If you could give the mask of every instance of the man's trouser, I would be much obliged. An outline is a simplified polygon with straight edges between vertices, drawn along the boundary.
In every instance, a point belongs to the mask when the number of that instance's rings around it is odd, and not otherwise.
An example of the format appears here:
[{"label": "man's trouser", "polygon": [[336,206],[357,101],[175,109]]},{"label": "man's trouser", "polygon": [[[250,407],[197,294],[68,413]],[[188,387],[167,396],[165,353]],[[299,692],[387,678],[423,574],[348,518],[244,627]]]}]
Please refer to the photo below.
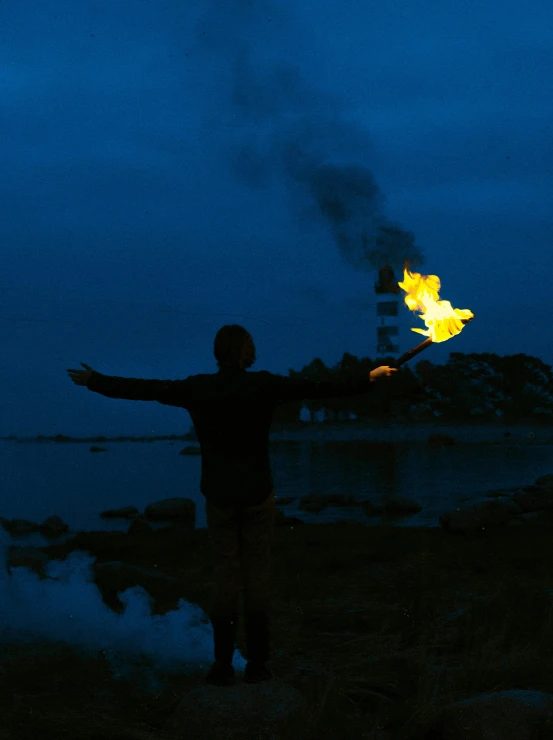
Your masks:
[{"label": "man's trouser", "polygon": [[251,507],[215,507],[206,500],[206,514],[216,589],[216,596],[210,616],[214,633],[215,660],[224,663],[231,663],[234,651],[238,616],[238,593],[243,590],[244,614],[244,629],[248,662],[261,663],[269,660],[270,648],[269,614],[270,602],[270,586],[269,579],[271,548],[273,538],[275,511],[274,489],[262,504]]}]

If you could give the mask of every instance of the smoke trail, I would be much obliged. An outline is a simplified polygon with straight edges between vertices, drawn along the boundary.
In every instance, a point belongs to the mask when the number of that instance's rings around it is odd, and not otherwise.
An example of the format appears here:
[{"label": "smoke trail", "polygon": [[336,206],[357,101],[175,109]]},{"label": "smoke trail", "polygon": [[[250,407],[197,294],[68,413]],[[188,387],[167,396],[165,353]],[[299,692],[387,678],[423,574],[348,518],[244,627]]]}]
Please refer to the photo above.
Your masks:
[{"label": "smoke trail", "polygon": [[356,270],[371,271],[385,265],[402,266],[406,260],[413,266],[425,263],[422,251],[415,244],[414,234],[387,219],[383,211],[385,199],[365,162],[370,158],[372,147],[367,134],[356,124],[344,119],[345,101],[306,82],[298,66],[285,59],[289,48],[300,48],[302,29],[288,6],[282,6],[269,1],[235,0],[231,3],[211,2],[197,27],[198,46],[217,78],[222,80],[221,88],[215,83],[218,123],[220,127],[225,101],[228,118],[232,120],[232,141],[229,146],[228,161],[232,172],[250,188],[267,187],[273,179],[283,178],[291,197],[291,203],[302,210],[298,215],[325,219],[343,258]]}]

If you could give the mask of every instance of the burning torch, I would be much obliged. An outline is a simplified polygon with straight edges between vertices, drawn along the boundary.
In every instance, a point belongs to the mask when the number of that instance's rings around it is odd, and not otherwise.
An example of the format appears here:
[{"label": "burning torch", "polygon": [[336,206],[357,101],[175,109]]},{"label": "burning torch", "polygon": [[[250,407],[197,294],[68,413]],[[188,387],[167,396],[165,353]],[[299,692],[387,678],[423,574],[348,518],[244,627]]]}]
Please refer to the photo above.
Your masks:
[{"label": "burning torch", "polygon": [[403,282],[397,283],[406,293],[404,301],[411,311],[421,311],[419,317],[423,319],[427,329],[413,328],[411,330],[420,334],[427,336],[427,339],[399,357],[392,365],[397,368],[425,349],[433,343],[443,342],[460,333],[466,324],[474,318],[474,314],[468,309],[454,309],[448,300],[439,300],[439,292],[441,285],[439,277],[435,275],[424,276],[417,273],[411,273],[405,267]]}]

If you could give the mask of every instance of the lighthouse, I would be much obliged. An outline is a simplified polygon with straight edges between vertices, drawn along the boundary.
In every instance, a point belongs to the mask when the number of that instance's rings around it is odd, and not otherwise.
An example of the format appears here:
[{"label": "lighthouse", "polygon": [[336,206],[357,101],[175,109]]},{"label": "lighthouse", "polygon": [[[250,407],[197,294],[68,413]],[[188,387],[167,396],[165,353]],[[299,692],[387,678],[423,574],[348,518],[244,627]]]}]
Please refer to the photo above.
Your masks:
[{"label": "lighthouse", "polygon": [[390,265],[386,265],[379,269],[378,280],[374,285],[376,297],[376,332],[375,341],[377,362],[387,358],[397,359],[401,353],[401,335],[400,326],[402,322],[400,313],[401,309],[402,293],[393,269]]}]

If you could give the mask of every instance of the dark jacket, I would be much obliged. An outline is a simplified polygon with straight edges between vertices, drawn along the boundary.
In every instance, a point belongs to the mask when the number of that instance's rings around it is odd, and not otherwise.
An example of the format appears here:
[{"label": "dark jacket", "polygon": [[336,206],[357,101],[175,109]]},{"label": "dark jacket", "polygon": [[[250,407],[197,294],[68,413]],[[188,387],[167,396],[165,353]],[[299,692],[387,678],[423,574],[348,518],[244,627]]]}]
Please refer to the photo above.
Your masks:
[{"label": "dark jacket", "polygon": [[202,461],[200,490],[209,502],[221,506],[253,506],[262,503],[273,490],[268,448],[270,427],[276,405],[290,401],[358,395],[373,389],[368,373],[346,379],[317,381],[286,377],[268,372],[221,369],[218,373],[193,375],[181,380],[151,380],[115,377],[93,372],[87,383],[88,389],[111,398],[150,401],[186,409],[192,418],[200,446]]}]

